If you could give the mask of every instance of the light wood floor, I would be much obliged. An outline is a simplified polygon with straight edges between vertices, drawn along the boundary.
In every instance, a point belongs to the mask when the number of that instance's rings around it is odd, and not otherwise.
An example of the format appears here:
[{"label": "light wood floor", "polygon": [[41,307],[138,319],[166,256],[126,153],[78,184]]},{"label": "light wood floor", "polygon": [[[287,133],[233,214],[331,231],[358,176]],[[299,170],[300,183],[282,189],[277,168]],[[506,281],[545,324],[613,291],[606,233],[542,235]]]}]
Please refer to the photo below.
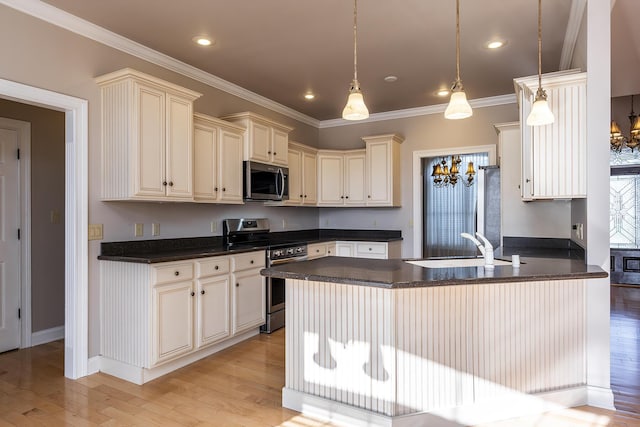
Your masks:
[{"label": "light wood floor", "polygon": [[[97,374],[74,381],[63,378],[63,342],[56,342],[27,349],[0,354],[0,426],[120,426],[127,425],[150,426],[251,426],[311,427],[332,425],[313,420],[281,407],[281,389],[284,383],[284,334],[282,330],[270,335],[261,335],[142,386],[137,386],[104,374]],[[640,415],[621,411],[614,412],[587,407],[581,407],[537,416],[481,425],[484,427],[598,427],[602,426],[621,427],[640,426]],[[626,385],[627,395],[638,397],[638,370],[631,379],[627,372],[617,375],[613,366],[612,378],[626,378],[635,385]],[[637,367],[640,338],[635,333],[635,350],[631,350]],[[635,323],[636,333],[640,328],[640,311]],[[627,308],[633,311],[640,307],[627,304]],[[618,363],[618,356],[612,355],[613,364]],[[627,409],[639,408],[632,403]]]}]

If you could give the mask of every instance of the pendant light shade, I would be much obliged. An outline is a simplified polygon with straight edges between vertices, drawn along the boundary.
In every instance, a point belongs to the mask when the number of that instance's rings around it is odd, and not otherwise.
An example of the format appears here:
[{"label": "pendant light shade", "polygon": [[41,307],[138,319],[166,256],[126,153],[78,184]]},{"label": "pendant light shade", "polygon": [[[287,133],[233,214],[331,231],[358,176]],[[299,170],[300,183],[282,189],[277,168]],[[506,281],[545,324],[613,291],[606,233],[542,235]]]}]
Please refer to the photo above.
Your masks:
[{"label": "pendant light shade", "polygon": [[460,54],[460,37],[459,14],[459,0],[456,0],[456,79],[451,88],[451,96],[450,101],[444,113],[446,119],[463,119],[472,116],[472,110],[467,100],[460,77],[460,62],[459,58]]},{"label": "pendant light shade", "polygon": [[354,76],[349,93],[346,106],[344,107],[342,117],[346,120],[362,120],[369,117],[369,112],[364,102],[363,94],[360,89],[359,83],[357,79],[357,0],[354,0]]},{"label": "pendant light shade", "polygon": [[530,126],[538,126],[547,125],[553,123],[555,119],[553,113],[549,107],[547,100],[547,95],[541,84],[541,61],[542,39],[542,0],[538,0],[538,83],[539,83],[534,102],[530,113],[525,123]]}]

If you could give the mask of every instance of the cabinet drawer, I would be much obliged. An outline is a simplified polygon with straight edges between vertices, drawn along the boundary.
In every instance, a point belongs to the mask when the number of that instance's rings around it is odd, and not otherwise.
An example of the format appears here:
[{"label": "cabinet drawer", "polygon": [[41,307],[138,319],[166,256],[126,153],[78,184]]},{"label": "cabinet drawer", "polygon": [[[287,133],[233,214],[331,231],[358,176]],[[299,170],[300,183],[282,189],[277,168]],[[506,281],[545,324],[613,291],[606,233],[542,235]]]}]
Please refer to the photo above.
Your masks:
[{"label": "cabinet drawer", "polygon": [[238,271],[250,269],[261,268],[265,268],[265,261],[266,255],[264,251],[257,251],[244,254],[234,255],[232,259],[232,265],[233,271]]},{"label": "cabinet drawer", "polygon": [[308,258],[311,259],[323,257],[327,256],[327,245],[326,243],[322,243],[320,244],[314,244],[308,245]]},{"label": "cabinet drawer", "polygon": [[183,263],[179,263],[156,267],[152,270],[154,275],[153,280],[154,284],[159,284],[180,281],[193,279],[194,270],[192,262],[185,262]]},{"label": "cabinet drawer", "polygon": [[383,256],[386,257],[387,251],[387,244],[383,242],[366,242],[364,243],[358,243],[356,248],[357,256],[366,256],[370,255],[372,256],[379,257]]},{"label": "cabinet drawer", "polygon": [[202,260],[196,262],[196,271],[197,277],[201,278],[216,275],[225,274],[229,272],[230,265],[228,257],[216,257]]}]

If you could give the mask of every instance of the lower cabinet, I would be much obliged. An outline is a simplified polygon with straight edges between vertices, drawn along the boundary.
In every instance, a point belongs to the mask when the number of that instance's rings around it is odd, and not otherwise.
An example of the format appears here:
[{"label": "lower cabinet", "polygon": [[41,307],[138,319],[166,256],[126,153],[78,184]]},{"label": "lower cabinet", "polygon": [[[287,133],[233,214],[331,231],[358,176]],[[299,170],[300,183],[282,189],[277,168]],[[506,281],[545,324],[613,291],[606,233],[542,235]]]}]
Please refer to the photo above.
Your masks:
[{"label": "lower cabinet", "polygon": [[100,371],[141,384],[243,340],[260,332],[258,327],[265,322],[265,278],[259,275],[265,264],[265,251],[255,251],[250,253],[182,261],[172,263],[146,264],[106,261],[100,261],[101,293],[101,352]]},{"label": "lower cabinet", "polygon": [[357,241],[336,241],[336,255],[346,257],[367,258],[382,259],[401,258],[401,241],[379,242]]},{"label": "lower cabinet", "polygon": [[307,248],[308,258],[309,260],[328,256],[332,256],[336,254],[336,242],[323,242],[321,243],[317,243],[309,244]]}]

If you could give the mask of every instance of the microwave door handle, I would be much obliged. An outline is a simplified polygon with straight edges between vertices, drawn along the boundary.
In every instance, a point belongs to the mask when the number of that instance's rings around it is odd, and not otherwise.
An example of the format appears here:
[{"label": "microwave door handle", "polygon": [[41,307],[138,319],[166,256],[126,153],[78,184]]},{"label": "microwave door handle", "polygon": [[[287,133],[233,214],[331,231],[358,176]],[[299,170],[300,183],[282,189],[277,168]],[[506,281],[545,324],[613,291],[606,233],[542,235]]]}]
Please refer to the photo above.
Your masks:
[{"label": "microwave door handle", "polygon": [[284,174],[282,170],[283,169],[278,169],[278,174],[280,175],[281,187],[281,188],[278,194],[280,200],[281,198],[282,200],[284,193],[284,189],[285,183]]}]

